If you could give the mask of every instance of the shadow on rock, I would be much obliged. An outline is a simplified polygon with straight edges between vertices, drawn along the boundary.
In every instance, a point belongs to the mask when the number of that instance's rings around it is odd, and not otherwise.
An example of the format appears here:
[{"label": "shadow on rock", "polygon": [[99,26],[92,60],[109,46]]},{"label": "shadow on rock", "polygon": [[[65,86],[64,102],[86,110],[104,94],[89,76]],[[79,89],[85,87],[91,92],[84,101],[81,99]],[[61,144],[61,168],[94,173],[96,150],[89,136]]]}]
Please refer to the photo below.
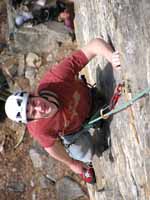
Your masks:
[{"label": "shadow on rock", "polygon": [[[103,99],[104,104],[104,107],[108,106],[113,95],[115,87],[116,87],[116,82],[114,78],[113,71],[111,64],[108,63],[105,67],[104,70],[101,70],[99,66],[97,69],[97,84],[96,82],[97,87],[100,92]],[[111,135],[110,124],[112,120],[113,117],[112,116],[108,118],[110,119],[103,119],[98,122],[97,122],[95,130],[95,142],[96,150],[95,152],[98,157],[100,157],[105,150],[110,149],[110,158],[112,162],[113,160],[113,158],[111,152]]]}]

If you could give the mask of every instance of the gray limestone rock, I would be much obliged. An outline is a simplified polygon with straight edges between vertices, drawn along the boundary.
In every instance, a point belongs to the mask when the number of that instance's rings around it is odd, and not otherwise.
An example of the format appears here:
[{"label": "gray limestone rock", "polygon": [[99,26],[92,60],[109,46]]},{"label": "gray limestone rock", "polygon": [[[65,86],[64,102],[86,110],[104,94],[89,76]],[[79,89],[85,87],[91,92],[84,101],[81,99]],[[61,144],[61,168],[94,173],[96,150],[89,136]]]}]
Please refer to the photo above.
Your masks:
[{"label": "gray limestone rock", "polygon": [[61,179],[62,180],[57,181],[56,185],[57,195],[57,199],[60,200],[71,200],[76,199],[80,197],[84,196],[84,194],[78,184],[74,181],[68,177],[65,177]]},{"label": "gray limestone rock", "polygon": [[40,154],[34,149],[30,149],[29,154],[32,161],[34,167],[37,168],[41,169],[43,165],[42,164],[42,160]]},{"label": "gray limestone rock", "polygon": [[25,184],[21,182],[15,181],[14,182],[10,182],[7,187],[7,190],[11,192],[24,192],[25,190]]}]

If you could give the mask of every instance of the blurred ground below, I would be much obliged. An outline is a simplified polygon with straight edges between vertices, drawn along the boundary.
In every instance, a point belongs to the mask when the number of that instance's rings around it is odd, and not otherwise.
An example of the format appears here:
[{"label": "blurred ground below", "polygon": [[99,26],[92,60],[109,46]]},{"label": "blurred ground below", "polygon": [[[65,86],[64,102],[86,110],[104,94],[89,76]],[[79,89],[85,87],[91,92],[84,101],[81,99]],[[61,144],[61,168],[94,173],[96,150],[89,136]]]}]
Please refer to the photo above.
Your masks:
[{"label": "blurred ground below", "polygon": [[[63,165],[60,163],[53,161],[52,169],[51,170],[52,174],[55,174],[55,179],[54,183],[51,179],[49,182],[46,178],[49,173],[44,171],[44,167],[49,170],[48,165],[47,167],[46,162],[49,162],[48,157],[45,153],[44,156],[42,150],[37,144],[33,142],[32,138],[27,134],[24,128],[12,123],[6,119],[5,122],[0,122],[0,182],[0,200],[53,200],[57,199],[56,188],[56,182],[60,180],[64,177],[69,177],[76,182],[83,193],[80,197],[76,198],[79,200],[89,200],[88,194],[85,183],[81,181],[80,177],[79,177],[73,173]],[[0,68],[5,69],[6,72],[8,72],[6,67],[12,65],[13,61],[11,54],[8,49],[3,49],[3,44],[7,44],[6,37],[8,29],[7,24],[7,13],[5,4],[2,2],[0,2],[0,53],[1,55]],[[76,43],[72,43],[69,47],[65,45],[61,47],[59,51],[59,55],[54,55],[55,62],[59,61],[59,59],[63,57],[69,53],[76,48]],[[39,159],[39,162],[42,162],[42,168],[40,165],[36,156],[34,157],[34,161],[30,159],[32,158],[30,153],[33,153],[36,148],[35,152]],[[16,145],[19,141],[22,135],[24,135],[23,139],[19,145],[15,148]],[[33,161],[38,163],[35,167]],[[23,85],[25,82],[19,82]],[[3,63],[6,59],[7,63]],[[46,54],[43,55],[46,56]]]}]

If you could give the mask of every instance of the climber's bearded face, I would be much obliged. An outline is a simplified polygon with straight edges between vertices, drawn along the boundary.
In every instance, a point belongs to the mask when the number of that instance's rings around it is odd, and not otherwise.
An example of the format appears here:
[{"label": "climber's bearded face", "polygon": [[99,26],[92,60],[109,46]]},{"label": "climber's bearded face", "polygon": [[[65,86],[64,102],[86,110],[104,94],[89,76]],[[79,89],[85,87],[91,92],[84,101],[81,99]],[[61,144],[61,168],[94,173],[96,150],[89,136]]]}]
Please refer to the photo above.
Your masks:
[{"label": "climber's bearded face", "polygon": [[52,102],[51,101],[46,99],[42,97],[30,97],[28,101],[27,108],[27,119],[37,120],[38,119],[44,118],[51,117],[58,111],[58,107]]}]

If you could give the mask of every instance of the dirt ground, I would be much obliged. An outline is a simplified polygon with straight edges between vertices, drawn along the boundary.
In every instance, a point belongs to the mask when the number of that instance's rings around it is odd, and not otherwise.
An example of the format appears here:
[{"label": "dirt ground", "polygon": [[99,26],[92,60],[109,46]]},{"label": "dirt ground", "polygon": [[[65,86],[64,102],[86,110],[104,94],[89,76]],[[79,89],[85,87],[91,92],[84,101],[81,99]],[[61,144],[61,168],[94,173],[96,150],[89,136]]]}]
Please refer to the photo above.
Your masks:
[{"label": "dirt ground", "polygon": [[[49,188],[44,190],[40,188],[38,182],[38,178],[35,173],[31,159],[29,156],[29,150],[32,144],[32,140],[30,136],[26,133],[21,143],[17,148],[16,145],[20,138],[19,130],[19,125],[13,124],[8,120],[6,118],[5,122],[0,122],[0,200],[30,200],[35,198],[37,200],[56,200],[56,193],[55,188],[53,184]],[[88,200],[88,194],[85,183],[78,176],[74,174],[68,169],[64,166],[59,163],[55,170],[58,175],[58,179],[64,176],[64,175],[68,175],[78,182],[81,187],[87,196],[79,199],[83,200]],[[1,44],[6,42],[7,28],[8,30],[7,23],[7,13],[5,4],[1,0],[0,5],[0,44]],[[24,188],[21,184],[19,190],[22,190],[22,192],[15,192],[16,187],[12,192],[12,187],[18,182],[26,183]],[[32,180],[33,176],[35,185],[32,187]],[[36,195],[33,198],[33,192]],[[65,51],[68,47],[65,47]],[[62,48],[62,53],[64,50]],[[5,56],[5,54],[2,55]]]}]

